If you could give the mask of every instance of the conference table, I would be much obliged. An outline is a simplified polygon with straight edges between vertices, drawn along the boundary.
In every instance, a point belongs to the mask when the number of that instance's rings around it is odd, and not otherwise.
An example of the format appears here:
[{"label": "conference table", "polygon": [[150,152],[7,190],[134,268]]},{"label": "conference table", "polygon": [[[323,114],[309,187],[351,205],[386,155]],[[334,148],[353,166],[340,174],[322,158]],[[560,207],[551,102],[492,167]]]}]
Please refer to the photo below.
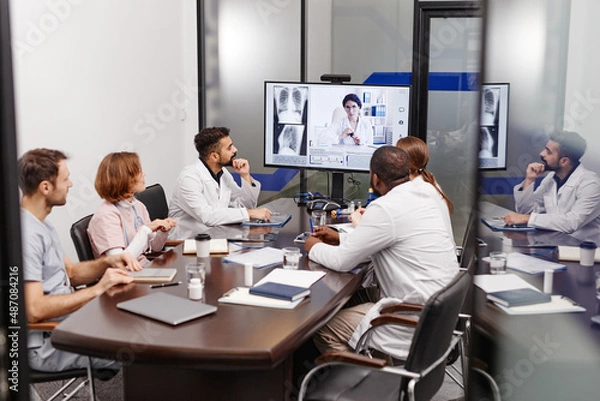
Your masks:
[{"label": "conference table", "polygon": [[[581,266],[578,262],[560,262],[567,265],[567,269],[553,274],[553,293],[567,297],[585,308],[585,312],[516,316],[507,314],[486,299],[486,295],[479,287],[474,290],[474,305],[471,356],[483,361],[499,386],[503,400],[590,400],[600,398],[600,325],[591,323],[590,318],[600,314],[600,300],[595,297],[595,272],[600,270],[598,262],[592,267]],[[557,245],[579,245],[580,240],[570,235],[540,230],[526,233],[494,232],[484,224],[480,224],[478,235],[485,245],[480,257],[490,251],[501,250],[509,252],[520,252],[556,261],[558,256]],[[507,210],[496,205],[484,203],[480,205],[480,217],[502,216]],[[528,275],[509,269],[507,273],[516,274],[539,289],[543,290],[543,275]],[[486,275],[489,271],[489,264],[480,261],[477,272]]]},{"label": "conference table", "polygon": [[[234,287],[244,286],[244,266],[223,262],[222,257],[212,257],[207,261],[205,288],[203,302],[218,307],[216,313],[175,326],[165,324],[117,309],[117,303],[158,291],[162,291],[186,298],[186,284],[151,290],[148,284],[132,284],[110,291],[91,301],[59,324],[52,334],[52,341],[56,348],[86,355],[119,360],[123,363],[124,395],[126,400],[184,400],[188,399],[223,400],[289,400],[301,385],[292,381],[292,363],[309,364],[313,361],[293,361],[294,351],[311,338],[315,331],[338,311],[360,285],[364,275],[364,268],[352,273],[337,273],[309,260],[301,244],[294,244],[302,249],[301,269],[325,271],[326,275],[311,287],[311,295],[291,310],[219,303],[217,299]],[[305,207],[296,205],[292,199],[278,199],[266,205],[273,211],[292,215],[292,219],[282,228],[229,226],[212,230],[213,238],[221,235],[250,237],[257,239],[272,237],[265,245],[279,248],[292,245],[295,235],[309,230],[309,219]],[[178,270],[175,281],[185,281],[185,265],[196,260],[195,256],[184,255],[180,244],[152,261],[152,267],[173,267]],[[255,283],[279,265],[260,269],[254,269],[253,282]]]}]

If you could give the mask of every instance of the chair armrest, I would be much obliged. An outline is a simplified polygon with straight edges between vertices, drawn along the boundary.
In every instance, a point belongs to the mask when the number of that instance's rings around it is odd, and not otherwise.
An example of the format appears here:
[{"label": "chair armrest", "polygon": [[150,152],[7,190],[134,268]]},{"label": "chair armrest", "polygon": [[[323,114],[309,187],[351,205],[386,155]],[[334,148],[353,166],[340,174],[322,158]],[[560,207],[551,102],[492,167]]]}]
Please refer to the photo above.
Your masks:
[{"label": "chair armrest", "polygon": [[183,243],[185,241],[183,240],[168,240],[165,242],[165,246],[177,246]]},{"label": "chair armrest", "polygon": [[318,365],[319,364],[327,363],[332,362],[341,362],[350,363],[355,365],[371,367],[380,368],[384,367],[387,363],[387,361],[382,359],[376,358],[372,358],[362,355],[349,352],[327,352],[318,357],[316,361]]},{"label": "chair armrest", "polygon": [[399,312],[419,312],[423,310],[423,305],[417,304],[403,303],[391,305],[385,307],[380,310],[380,314],[387,314]]},{"label": "chair armrest", "polygon": [[59,323],[60,322],[52,321],[47,321],[49,322],[28,323],[28,326],[29,330],[50,331],[52,331]]},{"label": "chair armrest", "polygon": [[376,327],[382,325],[388,324],[392,324],[408,326],[415,327],[419,321],[418,317],[411,316],[407,316],[392,314],[383,314],[370,321],[372,327]]}]

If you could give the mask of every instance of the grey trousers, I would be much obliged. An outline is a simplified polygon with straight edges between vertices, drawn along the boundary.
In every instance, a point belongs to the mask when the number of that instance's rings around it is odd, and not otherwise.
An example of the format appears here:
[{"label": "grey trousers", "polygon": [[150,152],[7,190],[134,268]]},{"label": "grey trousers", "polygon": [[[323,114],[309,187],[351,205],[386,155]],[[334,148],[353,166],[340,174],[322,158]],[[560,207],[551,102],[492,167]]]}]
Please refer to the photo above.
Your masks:
[{"label": "grey trousers", "polygon": [[[41,347],[29,349],[28,355],[30,367],[35,370],[47,372],[54,372],[72,369],[88,368],[88,356],[55,349],[52,345],[49,337],[45,337]],[[121,369],[121,363],[113,360],[98,358],[91,358],[93,368],[103,368],[117,370]]]}]

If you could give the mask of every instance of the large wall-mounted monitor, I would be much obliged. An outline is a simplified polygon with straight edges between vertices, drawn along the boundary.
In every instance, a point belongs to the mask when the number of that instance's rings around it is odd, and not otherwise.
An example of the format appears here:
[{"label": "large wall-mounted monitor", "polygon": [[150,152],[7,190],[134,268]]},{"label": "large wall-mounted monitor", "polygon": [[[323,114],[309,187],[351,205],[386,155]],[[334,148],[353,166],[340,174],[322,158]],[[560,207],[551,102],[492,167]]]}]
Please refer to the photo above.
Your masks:
[{"label": "large wall-mounted monitor", "polygon": [[383,145],[394,145],[398,139],[408,135],[408,127],[410,92],[410,86],[361,85],[350,84],[273,82],[267,81],[265,85],[265,149],[264,156],[265,166],[276,167],[319,169],[337,172],[368,172],[370,159],[375,149]]}]

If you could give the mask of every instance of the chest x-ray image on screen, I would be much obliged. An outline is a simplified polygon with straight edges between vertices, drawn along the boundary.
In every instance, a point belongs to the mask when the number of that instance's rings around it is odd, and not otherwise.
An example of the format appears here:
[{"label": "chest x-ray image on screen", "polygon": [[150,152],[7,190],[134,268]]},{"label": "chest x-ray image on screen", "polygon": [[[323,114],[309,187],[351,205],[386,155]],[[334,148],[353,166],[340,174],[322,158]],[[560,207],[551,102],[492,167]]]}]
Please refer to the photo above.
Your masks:
[{"label": "chest x-ray image on screen", "polygon": [[509,84],[482,84],[481,101],[480,132],[480,149],[479,156],[480,168],[485,169],[501,169],[506,168],[506,149],[508,118],[508,102]]},{"label": "chest x-ray image on screen", "polygon": [[274,86],[274,100],[275,100],[278,123],[283,124],[300,124],[303,120],[306,103],[308,88],[305,86],[299,86],[291,85],[287,86],[279,85]]},{"label": "chest x-ray image on screen", "polygon": [[273,102],[274,106],[272,152],[276,155],[287,156],[306,156],[306,134],[305,136],[307,99],[308,86],[290,84],[288,85],[275,85],[273,88]]}]

